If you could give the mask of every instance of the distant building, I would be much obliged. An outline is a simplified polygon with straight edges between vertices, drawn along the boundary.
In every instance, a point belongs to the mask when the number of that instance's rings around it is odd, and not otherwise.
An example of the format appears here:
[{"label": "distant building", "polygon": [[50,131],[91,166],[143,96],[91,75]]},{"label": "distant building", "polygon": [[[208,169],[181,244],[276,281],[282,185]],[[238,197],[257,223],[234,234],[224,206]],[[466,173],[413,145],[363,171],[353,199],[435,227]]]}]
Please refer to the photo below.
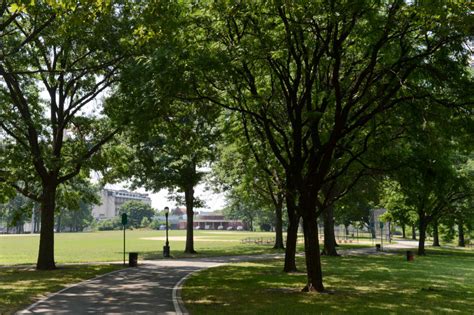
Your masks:
[{"label": "distant building", "polygon": [[101,192],[101,204],[93,207],[92,213],[93,217],[97,219],[107,219],[112,218],[119,215],[120,208],[125,202],[130,201],[139,201],[149,205],[151,205],[151,200],[147,194],[132,192],[125,190],[121,190],[103,189]]},{"label": "distant building", "polygon": [[[235,230],[240,229],[247,230],[246,225],[240,220],[231,220],[225,219],[224,215],[217,213],[201,213],[194,218],[193,223],[194,229],[203,230],[226,230],[230,229]],[[187,221],[184,217],[183,219],[178,222],[178,229],[186,229]]]}]

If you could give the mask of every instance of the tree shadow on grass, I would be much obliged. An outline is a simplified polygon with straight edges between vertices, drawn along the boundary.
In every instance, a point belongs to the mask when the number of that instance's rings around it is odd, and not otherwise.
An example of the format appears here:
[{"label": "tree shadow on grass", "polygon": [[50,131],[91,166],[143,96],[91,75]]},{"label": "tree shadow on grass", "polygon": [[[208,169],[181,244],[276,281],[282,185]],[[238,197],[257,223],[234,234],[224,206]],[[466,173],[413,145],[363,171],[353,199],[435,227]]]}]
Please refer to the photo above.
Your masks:
[{"label": "tree shadow on grass", "polygon": [[[199,300],[212,296],[214,302],[212,310],[216,313],[224,313],[249,314],[253,312],[261,314],[300,314],[328,312],[343,313],[384,313],[388,312],[403,313],[413,313],[428,312],[441,313],[450,311],[471,312],[474,304],[474,294],[465,295],[474,291],[474,276],[472,272],[466,276],[466,268],[474,268],[474,261],[467,262],[464,255],[439,255],[427,256],[412,262],[406,262],[404,255],[391,255],[389,256],[361,256],[337,258],[323,258],[323,268],[326,288],[335,293],[327,295],[303,293],[299,292],[306,280],[305,274],[286,274],[282,272],[282,262],[265,262],[216,268],[204,271],[187,282],[184,292],[190,311],[194,314],[204,314],[209,310],[205,303],[200,305]],[[298,257],[298,264],[304,272],[304,260]]]}]

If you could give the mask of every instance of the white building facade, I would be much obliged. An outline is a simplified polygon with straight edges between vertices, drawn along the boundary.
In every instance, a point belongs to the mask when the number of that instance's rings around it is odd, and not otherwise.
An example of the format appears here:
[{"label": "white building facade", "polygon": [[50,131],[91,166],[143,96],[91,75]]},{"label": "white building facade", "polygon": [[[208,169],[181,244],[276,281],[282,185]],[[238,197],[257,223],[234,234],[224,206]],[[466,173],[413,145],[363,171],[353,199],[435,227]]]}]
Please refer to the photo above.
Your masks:
[{"label": "white building facade", "polygon": [[101,204],[93,207],[92,213],[93,217],[97,219],[107,219],[112,218],[120,214],[120,208],[125,202],[132,201],[139,201],[149,205],[151,205],[151,200],[148,194],[132,192],[125,190],[121,190],[103,189],[101,192]]}]

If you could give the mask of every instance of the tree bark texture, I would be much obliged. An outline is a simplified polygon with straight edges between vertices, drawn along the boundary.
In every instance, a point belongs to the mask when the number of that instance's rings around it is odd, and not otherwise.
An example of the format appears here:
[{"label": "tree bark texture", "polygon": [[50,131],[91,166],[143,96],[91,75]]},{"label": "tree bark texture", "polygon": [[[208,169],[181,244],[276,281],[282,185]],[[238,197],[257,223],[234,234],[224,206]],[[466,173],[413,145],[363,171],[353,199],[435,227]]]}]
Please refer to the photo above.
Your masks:
[{"label": "tree bark texture", "polygon": [[439,234],[438,223],[436,220],[433,225],[433,246],[435,246],[439,247],[440,246],[439,239]]},{"label": "tree bark texture", "polygon": [[273,248],[276,249],[284,249],[283,232],[283,220],[282,216],[283,200],[280,201],[275,206],[275,243]]},{"label": "tree bark texture", "polygon": [[187,253],[193,254],[197,253],[194,249],[194,244],[193,231],[194,233],[193,219],[194,211],[193,213],[194,203],[194,191],[193,186],[190,186],[185,188],[185,201],[186,205],[187,223],[186,241],[185,250],[184,252]]},{"label": "tree bark texture", "polygon": [[319,245],[317,219],[313,212],[309,212],[307,216],[303,218],[303,225],[305,245],[305,253],[307,273],[307,284],[303,291],[308,292],[315,291],[320,292],[324,291]]},{"label": "tree bark texture", "polygon": [[40,207],[41,221],[39,252],[36,269],[41,270],[51,270],[56,268],[54,257],[54,216],[56,192],[57,188],[54,184],[43,186],[43,194]]},{"label": "tree bark texture", "polygon": [[295,272],[297,271],[295,255],[296,255],[297,237],[298,230],[299,224],[299,216],[295,213],[291,214],[291,218],[289,214],[289,222],[287,232],[287,236],[285,254],[284,272]]},{"label": "tree bark texture", "polygon": [[425,249],[426,229],[427,223],[425,218],[420,217],[419,230],[419,238],[418,255],[423,256],[421,255],[426,255]]},{"label": "tree bark texture", "polygon": [[465,247],[465,242],[464,229],[463,224],[462,222],[458,224],[458,246],[463,247]]},{"label": "tree bark texture", "polygon": [[336,242],[334,228],[334,210],[332,206],[330,206],[322,213],[324,224],[324,247],[321,255],[332,256],[339,256],[336,249]]}]

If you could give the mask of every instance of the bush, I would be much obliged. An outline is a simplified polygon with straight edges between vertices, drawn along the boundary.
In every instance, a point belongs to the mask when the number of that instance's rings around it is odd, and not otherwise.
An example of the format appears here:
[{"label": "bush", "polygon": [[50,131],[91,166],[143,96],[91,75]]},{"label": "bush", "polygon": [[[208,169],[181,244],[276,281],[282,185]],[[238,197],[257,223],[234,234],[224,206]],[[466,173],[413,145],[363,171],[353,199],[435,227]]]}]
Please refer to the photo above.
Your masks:
[{"label": "bush", "polygon": [[97,229],[100,231],[115,230],[121,229],[122,225],[121,224],[121,218],[117,216],[111,219],[109,219],[98,221],[97,225]]},{"label": "bush", "polygon": [[141,227],[148,227],[150,225],[151,221],[149,218],[145,217],[144,216],[141,222]]}]

